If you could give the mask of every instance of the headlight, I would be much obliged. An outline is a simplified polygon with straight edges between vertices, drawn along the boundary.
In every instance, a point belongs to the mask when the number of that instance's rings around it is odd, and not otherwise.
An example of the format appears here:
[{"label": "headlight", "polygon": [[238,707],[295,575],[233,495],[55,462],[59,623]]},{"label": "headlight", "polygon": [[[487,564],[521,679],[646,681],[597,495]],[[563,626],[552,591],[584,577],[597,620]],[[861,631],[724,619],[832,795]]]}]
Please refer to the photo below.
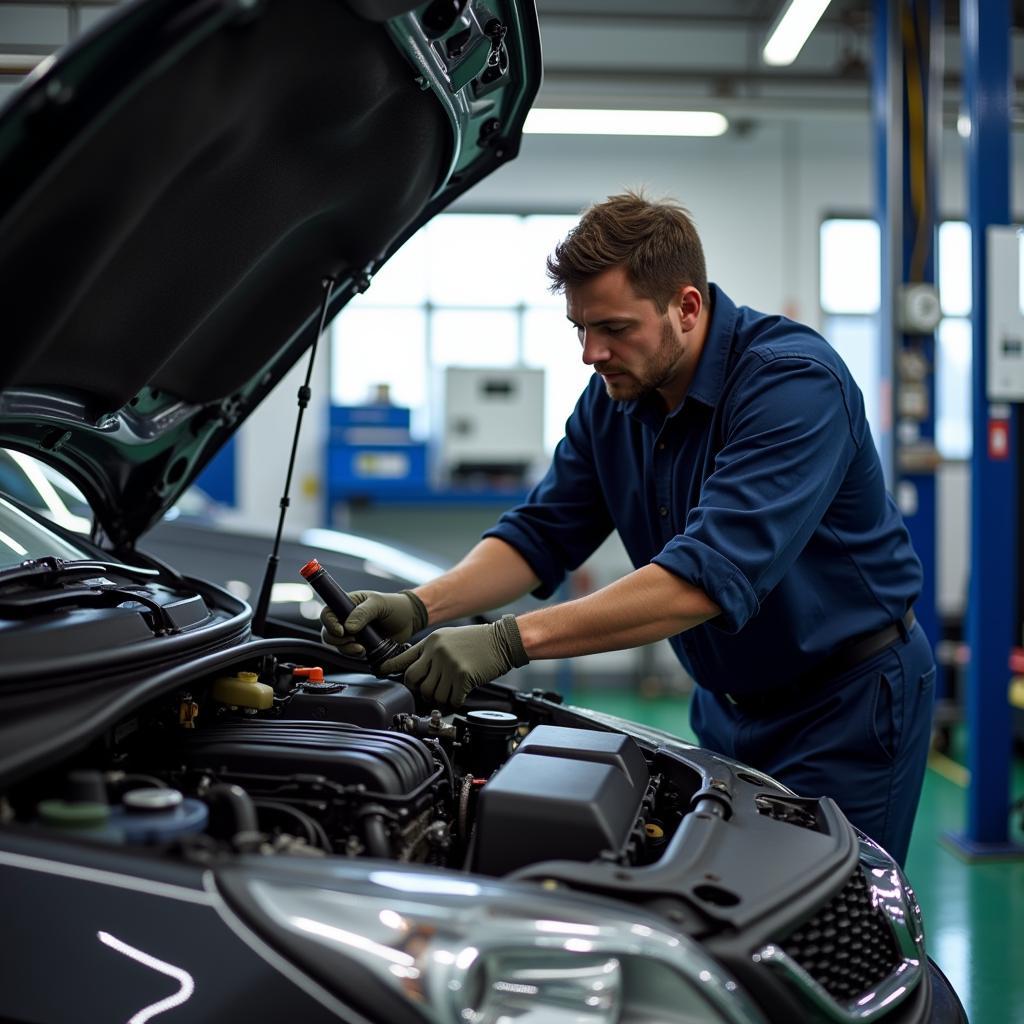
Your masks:
[{"label": "headlight", "polygon": [[[377,1019],[393,1021],[400,1017],[444,1024],[684,1024],[763,1024],[763,1019],[737,984],[692,939],[664,930],[657,918],[624,916],[621,904],[562,893],[422,871],[391,869],[369,871],[346,867],[333,872],[330,889],[288,879],[230,874],[221,879],[228,894],[270,925],[265,934],[277,933],[292,955],[303,960],[347,1001]],[[396,1001],[393,1012],[380,1004],[383,989]]]},{"label": "headlight", "polygon": [[451,1001],[458,1019],[474,1024],[492,1024],[511,1019],[523,1024],[607,1024],[621,1019],[623,992],[622,966],[617,958],[577,955],[558,965],[547,952],[511,951],[490,951],[477,959]]}]

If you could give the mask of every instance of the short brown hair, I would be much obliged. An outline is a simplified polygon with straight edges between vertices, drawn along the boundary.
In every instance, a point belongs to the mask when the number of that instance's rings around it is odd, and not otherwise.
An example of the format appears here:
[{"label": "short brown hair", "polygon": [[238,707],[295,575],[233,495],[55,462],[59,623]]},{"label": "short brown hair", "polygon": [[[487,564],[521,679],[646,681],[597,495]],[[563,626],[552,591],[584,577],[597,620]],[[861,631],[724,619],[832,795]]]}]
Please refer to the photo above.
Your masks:
[{"label": "short brown hair", "polygon": [[648,201],[641,191],[628,190],[586,210],[579,223],[554,250],[547,260],[547,270],[553,292],[562,292],[616,266],[624,266],[630,281],[638,294],[654,301],[660,311],[664,312],[673,294],[687,283],[698,289],[705,303],[709,301],[705,260],[700,239],[688,211],[673,200]]}]

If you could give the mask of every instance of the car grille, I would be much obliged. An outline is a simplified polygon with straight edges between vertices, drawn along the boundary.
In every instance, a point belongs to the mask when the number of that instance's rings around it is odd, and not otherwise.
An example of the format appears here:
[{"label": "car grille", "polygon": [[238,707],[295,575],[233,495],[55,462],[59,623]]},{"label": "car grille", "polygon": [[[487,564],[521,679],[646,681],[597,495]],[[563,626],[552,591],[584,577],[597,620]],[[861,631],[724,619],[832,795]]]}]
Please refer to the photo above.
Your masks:
[{"label": "car grille", "polygon": [[811,919],[778,945],[837,1001],[846,1001],[860,997],[892,972],[901,961],[894,937],[882,911],[874,906],[865,880],[859,867],[851,876],[840,893]]}]

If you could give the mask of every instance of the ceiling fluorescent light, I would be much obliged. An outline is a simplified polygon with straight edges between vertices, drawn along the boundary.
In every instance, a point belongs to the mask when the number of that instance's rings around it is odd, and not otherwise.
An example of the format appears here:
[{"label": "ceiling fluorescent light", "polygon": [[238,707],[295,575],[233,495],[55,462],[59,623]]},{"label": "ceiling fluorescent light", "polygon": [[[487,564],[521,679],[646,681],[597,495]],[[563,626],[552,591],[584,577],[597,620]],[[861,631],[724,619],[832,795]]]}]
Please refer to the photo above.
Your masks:
[{"label": "ceiling fluorescent light", "polygon": [[728,128],[728,121],[720,113],[705,111],[562,109],[548,108],[534,108],[529,112],[523,129],[525,133],[573,135],[676,136],[714,137],[722,135]]},{"label": "ceiling fluorescent light", "polygon": [[766,64],[774,66],[785,66],[793,63],[828,6],[830,0],[788,0],[770,33],[762,52],[762,58]]}]

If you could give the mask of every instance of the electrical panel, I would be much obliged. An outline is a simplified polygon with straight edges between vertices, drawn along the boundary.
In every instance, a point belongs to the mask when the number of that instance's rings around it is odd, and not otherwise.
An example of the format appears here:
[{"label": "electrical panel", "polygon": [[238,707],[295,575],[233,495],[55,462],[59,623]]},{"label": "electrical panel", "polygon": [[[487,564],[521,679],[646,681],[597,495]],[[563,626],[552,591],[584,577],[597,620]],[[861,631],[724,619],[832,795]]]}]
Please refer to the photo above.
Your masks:
[{"label": "electrical panel", "polygon": [[544,441],[544,370],[532,368],[484,368],[451,366],[444,369],[438,422],[440,427],[438,462],[442,478],[450,481],[480,475],[487,477],[506,476],[526,481],[547,462]]},{"label": "electrical panel", "polygon": [[1024,402],[1024,317],[1022,313],[1021,274],[1021,229],[1009,226],[990,226],[987,231],[987,394],[990,401]]}]

